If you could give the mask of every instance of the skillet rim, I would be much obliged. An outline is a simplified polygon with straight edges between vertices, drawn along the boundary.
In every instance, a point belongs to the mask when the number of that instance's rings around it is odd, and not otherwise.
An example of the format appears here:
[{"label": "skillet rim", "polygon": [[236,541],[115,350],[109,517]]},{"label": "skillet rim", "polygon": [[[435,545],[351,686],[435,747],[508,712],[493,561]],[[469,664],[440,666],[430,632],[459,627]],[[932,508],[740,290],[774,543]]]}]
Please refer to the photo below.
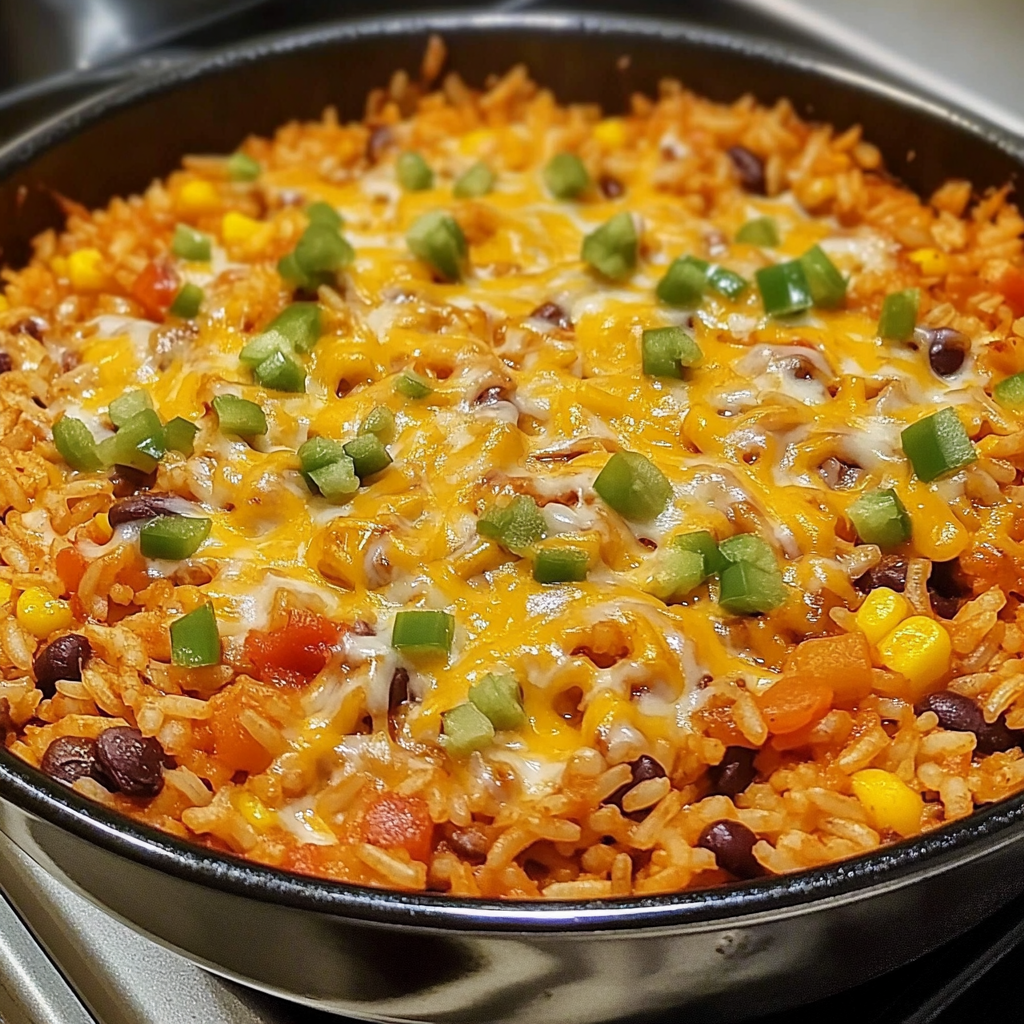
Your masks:
[{"label": "skillet rim", "polygon": [[[110,811],[49,778],[0,747],[0,795],[20,810],[103,850],[190,883],[262,902],[382,925],[492,933],[595,934],[628,930],[700,930],[754,917],[782,917],[815,912],[829,905],[870,898],[873,893],[905,886],[986,855],[1024,837],[1024,792],[925,835],[862,856],[808,871],[726,887],[619,900],[559,901],[507,901],[466,899],[361,887],[287,872],[186,842]],[[683,41],[730,56],[750,57],[858,91],[959,129],[1004,153],[1024,171],[1024,140],[978,117],[784,45],[663,19],[551,12],[505,13],[472,12],[389,16],[336,22],[249,39],[108,89],[47,119],[0,148],[0,178],[13,174],[48,149],[107,116],[166,91],[218,73],[285,54],[368,38],[438,33],[464,37],[475,33],[517,30],[566,35]]]}]

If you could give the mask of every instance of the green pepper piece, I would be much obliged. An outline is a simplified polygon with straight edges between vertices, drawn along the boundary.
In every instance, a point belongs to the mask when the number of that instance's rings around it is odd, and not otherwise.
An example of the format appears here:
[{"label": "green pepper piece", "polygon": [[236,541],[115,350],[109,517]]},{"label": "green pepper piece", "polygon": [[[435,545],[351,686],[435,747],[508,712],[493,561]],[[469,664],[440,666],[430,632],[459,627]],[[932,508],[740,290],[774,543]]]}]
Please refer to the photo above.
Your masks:
[{"label": "green pepper piece", "polygon": [[863,494],[848,508],[847,513],[863,543],[877,545],[884,550],[892,548],[910,539],[912,530],[911,520],[905,507],[892,488]]},{"label": "green pepper piece", "polygon": [[289,305],[268,324],[263,333],[276,333],[288,339],[295,351],[303,353],[311,351],[323,333],[322,324],[321,308],[316,302],[296,302]]},{"label": "green pepper piece", "polygon": [[667,603],[680,600],[689,594],[706,579],[704,558],[701,553],[669,545],[659,550],[650,558],[649,576],[644,590]]},{"label": "green pepper piece", "polygon": [[777,264],[757,270],[755,274],[756,282],[767,314],[778,317],[787,316],[807,310],[813,306],[814,301],[803,266],[798,260]]},{"label": "green pepper piece", "polygon": [[702,352],[690,334],[680,327],[667,327],[645,330],[642,335],[642,361],[644,374],[657,377],[668,377],[680,379],[684,378],[684,369],[697,365],[702,360]]},{"label": "green pepper piece", "polygon": [[548,535],[546,523],[534,499],[525,495],[518,495],[505,507],[492,506],[478,521],[477,530],[481,536],[494,541],[515,554],[522,555]]},{"label": "green pepper piece", "polygon": [[300,393],[305,392],[306,377],[304,368],[289,356],[279,351],[269,356],[254,368],[254,377],[263,387],[283,392]]},{"label": "green pepper piece", "polygon": [[112,455],[114,464],[132,467],[144,473],[152,472],[167,450],[163,427],[156,413],[151,409],[144,409],[129,418],[119,429],[107,451]]},{"label": "green pepper piece", "polygon": [[992,396],[996,403],[1004,408],[1014,411],[1024,410],[1024,371],[1004,379],[992,388]]},{"label": "green pepper piece", "polygon": [[189,558],[201,545],[209,535],[211,528],[211,520],[207,518],[164,515],[150,520],[141,528],[139,536],[141,554],[145,557],[157,559],[178,560]]},{"label": "green pepper piece", "polygon": [[902,291],[888,294],[883,301],[878,327],[878,336],[884,340],[907,341],[914,335],[920,300],[919,288],[911,288]]},{"label": "green pepper piece", "polygon": [[426,378],[411,370],[405,370],[395,378],[394,390],[405,397],[412,399],[422,399],[433,393],[433,388]]},{"label": "green pepper piece", "polygon": [[76,418],[64,415],[53,425],[53,438],[55,446],[64,460],[72,469],[83,472],[99,471],[104,465],[98,452],[95,439],[84,422]]},{"label": "green pepper piece", "polygon": [[169,313],[173,316],[183,319],[192,319],[196,317],[204,299],[204,292],[201,287],[193,283],[185,283],[178,292],[169,308]]},{"label": "green pepper piece", "polygon": [[910,425],[901,432],[903,450],[912,463],[915,474],[924,482],[929,482],[974,462],[977,458],[977,453],[967,432],[955,411],[947,407]]},{"label": "green pepper piece", "polygon": [[398,180],[404,190],[411,192],[428,190],[433,186],[434,176],[433,171],[419,152],[408,151],[400,154],[396,161],[396,172]]},{"label": "green pepper piece", "polygon": [[393,648],[413,654],[449,652],[453,641],[455,621],[453,616],[443,611],[423,610],[399,611],[395,617],[391,643]]},{"label": "green pepper piece", "polygon": [[360,482],[356,475],[352,461],[347,455],[337,460],[310,471],[308,475],[325,498],[332,503],[343,503],[358,491]]},{"label": "green pepper piece", "polygon": [[212,604],[206,603],[170,624],[171,651],[171,660],[174,665],[185,667],[199,667],[219,664],[221,657],[221,644],[215,615]]},{"label": "green pepper piece", "polygon": [[708,280],[709,264],[704,260],[691,256],[675,258],[657,285],[656,290],[657,297],[667,304],[679,307],[695,307],[702,301]]},{"label": "green pepper piece", "polygon": [[477,198],[492,192],[495,182],[495,175],[492,169],[483,161],[479,161],[466,170],[455,182],[453,188],[453,195],[457,198]]},{"label": "green pepper piece", "polygon": [[695,552],[701,555],[703,563],[703,574],[705,578],[719,572],[728,564],[721,554],[718,545],[709,531],[694,531],[689,533],[673,536],[669,542],[670,547],[685,551]]},{"label": "green pepper piece", "polygon": [[187,261],[201,262],[210,261],[212,253],[211,240],[208,236],[184,224],[178,223],[175,228],[171,246],[172,254]]},{"label": "green pepper piece", "polygon": [[775,554],[769,544],[756,534],[749,533],[735,535],[722,541],[718,547],[719,554],[726,563],[747,562],[766,572],[778,572],[778,566]]},{"label": "green pepper piece", "polygon": [[304,473],[308,474],[346,457],[343,443],[333,439],[322,437],[309,438],[299,449],[297,453]]},{"label": "green pepper piece", "polygon": [[764,216],[747,221],[738,231],[735,237],[736,242],[767,248],[777,247],[780,243],[780,236],[776,221],[770,217]]},{"label": "green pepper piece", "polygon": [[260,163],[250,156],[242,152],[236,152],[227,161],[227,170],[229,178],[234,181],[243,182],[250,182],[258,179],[262,169]]},{"label": "green pepper piece", "polygon": [[362,435],[367,433],[376,435],[384,444],[390,443],[394,438],[396,427],[395,417],[391,410],[385,406],[378,405],[373,408],[360,425],[359,431]]},{"label": "green pepper piece", "polygon": [[381,440],[374,433],[365,433],[344,445],[344,452],[352,460],[356,475],[362,480],[372,476],[382,471],[393,462],[392,458]]},{"label": "green pepper piece", "polygon": [[799,261],[804,271],[815,306],[828,309],[840,307],[846,299],[847,281],[819,245],[815,245],[800,257]]},{"label": "green pepper piece", "polygon": [[321,222],[312,222],[299,239],[294,252],[294,260],[299,269],[311,280],[318,280],[322,283],[343,267],[351,263],[354,258],[354,252],[351,246],[338,232],[335,228]]},{"label": "green pepper piece", "polygon": [[543,179],[549,191],[555,198],[565,200],[578,198],[590,185],[590,177],[585,166],[578,156],[568,153],[558,153],[550,159],[543,170]]},{"label": "green pepper piece", "polygon": [[119,428],[125,425],[134,415],[145,410],[153,408],[151,397],[145,390],[138,389],[128,391],[111,401],[108,410],[108,417],[115,428]]},{"label": "green pepper piece", "polygon": [[470,687],[468,694],[469,701],[486,716],[496,730],[509,730],[518,728],[526,723],[527,717],[522,705],[522,694],[518,682],[510,676],[488,673],[477,683]]},{"label": "green pepper piece", "polygon": [[576,548],[543,548],[538,550],[534,556],[533,577],[535,581],[544,584],[549,584],[584,581],[588,576],[590,559],[586,551]]},{"label": "green pepper piece", "polygon": [[749,281],[736,272],[722,266],[714,266],[707,275],[707,283],[713,289],[728,298],[735,299],[744,293],[749,286]]},{"label": "green pepper piece", "polygon": [[320,224],[339,232],[343,226],[343,219],[334,207],[325,201],[316,201],[308,205],[305,212],[310,224]]},{"label": "green pepper piece", "polygon": [[273,355],[278,353],[290,356],[294,351],[291,340],[276,330],[268,329],[253,337],[241,350],[239,354],[239,360],[243,365],[254,368]]},{"label": "green pepper piece", "polygon": [[779,572],[767,572],[751,562],[739,561],[727,566],[720,575],[719,605],[731,614],[756,614],[765,613],[782,605],[787,600],[787,590]]},{"label": "green pepper piece", "polygon": [[412,254],[432,267],[446,282],[460,281],[468,254],[468,248],[464,234],[455,219],[445,211],[435,210],[421,215],[411,226],[406,235],[406,242]]},{"label": "green pepper piece", "polygon": [[457,757],[464,757],[491,744],[494,738],[495,730],[490,720],[472,703],[466,702],[442,714],[442,731],[440,737],[441,744],[450,755]]},{"label": "green pepper piece", "polygon": [[640,521],[649,521],[665,510],[672,496],[672,488],[668,480],[655,464],[641,454],[627,451],[618,451],[610,458],[596,478],[594,487],[599,496],[612,508],[628,519]]},{"label": "green pepper piece", "polygon": [[164,426],[165,441],[168,450],[176,451],[186,456],[192,456],[194,449],[194,441],[199,429],[196,425],[181,417],[175,417]]},{"label": "green pepper piece", "polygon": [[601,274],[615,281],[627,279],[636,268],[639,248],[639,239],[633,217],[625,211],[616,215],[592,232],[584,237],[581,249],[581,259]]},{"label": "green pepper piece", "polygon": [[265,413],[259,405],[248,400],[229,394],[216,396],[211,403],[218,418],[221,432],[226,435],[237,435],[244,438],[266,434],[268,429]]}]

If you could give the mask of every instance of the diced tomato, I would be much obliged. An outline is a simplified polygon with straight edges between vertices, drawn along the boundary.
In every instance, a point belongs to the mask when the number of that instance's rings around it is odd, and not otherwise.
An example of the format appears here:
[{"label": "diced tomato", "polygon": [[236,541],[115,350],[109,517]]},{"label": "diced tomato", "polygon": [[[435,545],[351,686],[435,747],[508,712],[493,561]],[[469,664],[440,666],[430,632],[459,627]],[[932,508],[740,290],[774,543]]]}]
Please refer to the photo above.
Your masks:
[{"label": "diced tomato", "polygon": [[796,732],[820,720],[831,709],[833,694],[831,687],[815,679],[785,675],[757,700],[770,732],[774,735],[783,735]]},{"label": "diced tomato", "polygon": [[871,693],[873,680],[870,648],[866,637],[857,631],[847,634],[806,640],[795,647],[786,660],[784,670],[788,674],[831,687],[835,699],[842,703],[853,703]]},{"label": "diced tomato", "polygon": [[1003,295],[1015,316],[1024,316],[1024,271],[1015,267],[1010,267],[1003,274],[996,283],[996,287]]},{"label": "diced tomato", "polygon": [[164,260],[153,260],[148,263],[135,280],[130,291],[131,296],[142,305],[148,315],[161,319],[165,316],[179,289],[179,282],[173,268]]},{"label": "diced tomato", "polygon": [[212,715],[207,721],[212,734],[214,757],[231,772],[242,771],[254,774],[264,771],[272,761],[272,754],[265,749],[239,721],[240,716],[247,708],[260,714],[262,702],[261,691],[265,694],[273,693],[256,684],[242,681],[235,683],[214,695],[210,700]]},{"label": "diced tomato", "polygon": [[342,631],[341,627],[320,615],[306,610],[289,610],[286,626],[270,632],[251,631],[245,640],[244,653],[254,669],[253,674],[262,681],[277,685],[304,686],[323,669],[327,662],[332,647],[337,641]]},{"label": "diced tomato", "polygon": [[367,808],[362,820],[362,834],[366,842],[382,848],[404,848],[413,860],[425,862],[429,860],[432,848],[434,825],[430,817],[427,803],[423,799],[388,793],[380,796]]},{"label": "diced tomato", "polygon": [[77,591],[88,564],[86,559],[73,545],[61,549],[58,553],[55,560],[56,571],[65,588],[64,594],[72,595]]}]

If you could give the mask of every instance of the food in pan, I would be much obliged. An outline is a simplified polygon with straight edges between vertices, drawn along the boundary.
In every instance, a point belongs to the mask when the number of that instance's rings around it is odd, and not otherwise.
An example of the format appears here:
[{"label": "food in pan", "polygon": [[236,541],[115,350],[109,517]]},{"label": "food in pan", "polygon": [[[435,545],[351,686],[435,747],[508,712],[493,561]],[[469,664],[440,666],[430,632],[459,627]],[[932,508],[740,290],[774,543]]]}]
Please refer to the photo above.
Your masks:
[{"label": "food in pan", "polygon": [[292,123],[228,156],[195,156],[144,193],[90,213],[66,198],[67,228],[39,236],[28,267],[5,271],[0,311],[1,713],[8,749],[85,796],[168,833],[286,870],[359,884],[495,898],[596,898],[679,891],[827,865],[936,828],[1024,789],[1024,490],[1024,225],[1006,189],[980,195],[954,180],[923,200],[893,181],[861,132],[805,123],[787,102],[713,104],[670,82],[620,116],[558,102],[517,67],[479,92],[440,70],[444,47],[432,41],[419,82],[401,74],[370,96],[363,122]]}]

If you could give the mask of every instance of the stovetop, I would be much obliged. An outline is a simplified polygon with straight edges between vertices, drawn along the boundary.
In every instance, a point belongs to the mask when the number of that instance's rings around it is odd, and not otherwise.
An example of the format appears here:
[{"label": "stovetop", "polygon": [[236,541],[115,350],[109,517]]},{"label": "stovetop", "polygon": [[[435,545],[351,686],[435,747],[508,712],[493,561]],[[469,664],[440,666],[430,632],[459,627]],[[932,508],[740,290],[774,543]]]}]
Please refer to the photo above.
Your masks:
[{"label": "stovetop", "polygon": [[[345,1024],[345,1019],[309,1010],[220,979],[135,934],[53,880],[0,833],[0,900],[0,1024]],[[803,46],[881,75],[918,83],[1015,128],[1024,122],[1014,105],[1024,78],[1019,64],[994,76],[977,53],[979,45],[1019,39],[1024,23],[1019,0],[978,0],[970,6],[975,46],[950,60],[950,40],[964,38],[959,24],[953,32],[947,19],[966,16],[963,0],[862,0],[856,5],[839,0],[629,0],[629,12],[684,16],[698,23],[736,28]],[[866,1024],[973,1024],[980,1015],[996,1022],[1020,1020],[1019,978],[1024,970],[1024,896],[969,933],[912,964],[840,996],[763,1020],[758,1024],[808,1024],[857,1016]],[[161,50],[127,52],[119,62],[35,82],[0,97],[0,142],[28,124],[84,96],[162,62],[253,35],[319,21],[339,15],[337,0],[271,0],[179,37]],[[508,0],[486,5],[446,0],[445,7],[623,9],[622,0],[564,0],[560,3]],[[427,0],[405,0],[390,7],[406,10],[440,6]],[[678,1014],[669,1014],[648,1024],[677,1024]],[[345,5],[346,13],[357,13],[361,5]],[[4,59],[4,40],[0,38],[0,64]],[[934,55],[942,55],[936,75]]]}]

